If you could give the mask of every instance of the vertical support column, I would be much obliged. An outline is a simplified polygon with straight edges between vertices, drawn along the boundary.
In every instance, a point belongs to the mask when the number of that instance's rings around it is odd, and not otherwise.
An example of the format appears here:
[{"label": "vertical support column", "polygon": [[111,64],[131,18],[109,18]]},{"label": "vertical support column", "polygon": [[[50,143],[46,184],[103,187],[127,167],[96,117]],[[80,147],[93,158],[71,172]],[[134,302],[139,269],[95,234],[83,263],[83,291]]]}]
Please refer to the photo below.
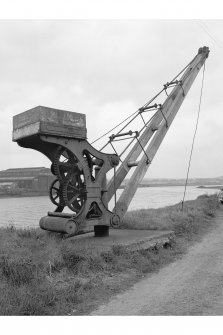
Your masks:
[{"label": "vertical support column", "polygon": [[102,186],[102,200],[104,205],[108,208],[108,194],[107,185],[107,181],[106,174],[104,178],[103,177]]},{"label": "vertical support column", "polygon": [[[95,225],[94,228],[95,237],[104,237],[109,236],[110,216],[109,218],[108,214],[104,214],[103,219],[103,223],[105,224],[99,225]],[[107,207],[108,207],[107,190],[107,181],[106,174],[102,182],[102,192],[103,192],[101,197],[103,204]],[[95,171],[95,176],[96,178],[98,173],[100,169],[100,168],[96,168]]]}]

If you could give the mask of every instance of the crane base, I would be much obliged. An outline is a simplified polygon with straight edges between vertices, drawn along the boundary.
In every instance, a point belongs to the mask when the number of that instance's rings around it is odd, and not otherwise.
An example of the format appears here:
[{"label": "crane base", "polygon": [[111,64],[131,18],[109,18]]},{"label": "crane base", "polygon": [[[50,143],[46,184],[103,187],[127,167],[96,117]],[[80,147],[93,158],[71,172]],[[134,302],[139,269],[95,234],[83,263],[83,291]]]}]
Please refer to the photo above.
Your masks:
[{"label": "crane base", "polygon": [[109,228],[109,234],[106,238],[102,238],[99,236],[95,236],[93,232],[86,234],[75,236],[72,239],[74,245],[78,240],[78,243],[82,242],[89,247],[92,252],[101,252],[108,251],[112,250],[114,246],[120,246],[132,251],[141,250],[147,250],[151,248],[167,247],[173,243],[175,239],[175,235],[173,231],[146,230],[124,229],[115,229]]},{"label": "crane base", "polygon": [[109,236],[109,225],[101,224],[98,219],[86,221],[84,224],[79,225],[75,222],[75,218],[70,214],[66,213],[48,212],[47,216],[41,218],[39,222],[40,228],[48,231],[65,234],[64,235],[65,238],[72,237],[78,235],[89,233],[94,231],[95,237],[104,237]]}]

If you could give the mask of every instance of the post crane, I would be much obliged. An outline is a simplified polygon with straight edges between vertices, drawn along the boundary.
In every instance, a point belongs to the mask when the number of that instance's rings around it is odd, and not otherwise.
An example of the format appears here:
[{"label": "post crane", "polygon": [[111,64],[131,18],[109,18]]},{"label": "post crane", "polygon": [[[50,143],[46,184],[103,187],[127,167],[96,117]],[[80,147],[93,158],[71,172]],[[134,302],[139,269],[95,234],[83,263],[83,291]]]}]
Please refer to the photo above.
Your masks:
[{"label": "post crane", "polygon": [[[96,236],[108,235],[110,226],[115,228],[119,226],[138,187],[149,167],[156,153],[196,77],[208,56],[209,52],[209,47],[200,47],[197,54],[187,66],[172,80],[166,83],[158,94],[134,113],[131,117],[124,120],[117,132],[110,135],[106,144],[99,150],[92,146],[87,140],[86,118],[84,114],[71,112],[40,106],[14,116],[13,121],[13,140],[22,147],[34,149],[46,155],[51,161],[51,170],[55,177],[49,191],[50,198],[56,207],[53,213],[48,211],[48,215],[40,219],[40,228],[47,230],[63,233],[68,237],[94,230]],[[115,193],[133,167],[134,171],[117,201]],[[126,131],[127,127],[138,118],[142,119],[143,125],[140,130]],[[115,148],[115,141],[129,141],[120,155]],[[154,102],[163,91],[168,95],[162,104]],[[115,205],[113,211],[109,210],[108,205],[113,197],[115,197]],[[109,154],[102,151],[109,145],[113,148],[114,153]],[[107,182],[107,174],[111,169],[115,169],[113,177]],[[153,115],[147,121],[144,116],[149,113]],[[69,208],[70,212],[63,212],[65,208]]]}]

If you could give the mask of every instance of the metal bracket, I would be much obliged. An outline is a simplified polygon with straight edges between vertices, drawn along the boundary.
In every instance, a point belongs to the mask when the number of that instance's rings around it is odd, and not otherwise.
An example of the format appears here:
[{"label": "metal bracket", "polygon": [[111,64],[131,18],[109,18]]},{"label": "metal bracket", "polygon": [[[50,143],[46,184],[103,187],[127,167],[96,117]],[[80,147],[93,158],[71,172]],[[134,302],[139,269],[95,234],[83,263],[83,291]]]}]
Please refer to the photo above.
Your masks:
[{"label": "metal bracket", "polygon": [[162,105],[160,103],[159,105],[159,109],[162,114],[164,119],[165,119],[166,124],[166,128],[170,127],[168,125],[168,124],[167,120],[164,114],[162,109]]},{"label": "metal bracket", "polygon": [[138,138],[139,134],[135,134],[137,135],[135,137],[141,148],[147,158],[146,163],[147,165],[152,163],[151,162],[151,161],[148,156],[145,150],[140,142]]},{"label": "metal bracket", "polygon": [[164,89],[167,96],[169,96],[167,92],[167,88],[174,87],[179,84],[180,84],[181,81],[176,80],[174,81],[168,82],[162,86],[164,86]]}]

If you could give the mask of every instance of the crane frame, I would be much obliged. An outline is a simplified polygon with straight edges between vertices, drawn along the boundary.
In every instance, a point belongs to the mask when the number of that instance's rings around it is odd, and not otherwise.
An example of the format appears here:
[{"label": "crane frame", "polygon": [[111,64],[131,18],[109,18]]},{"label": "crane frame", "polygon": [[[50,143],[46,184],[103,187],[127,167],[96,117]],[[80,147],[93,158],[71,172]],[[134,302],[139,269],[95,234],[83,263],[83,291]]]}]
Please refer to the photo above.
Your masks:
[{"label": "crane frame", "polygon": [[[13,117],[13,140],[23,147],[36,150],[47,156],[52,161],[51,170],[55,177],[50,189],[50,199],[56,206],[55,211],[40,219],[40,227],[47,230],[63,233],[68,237],[94,230],[96,236],[108,235],[110,226],[118,228],[138,187],[149,167],[195,79],[208,56],[209,52],[209,47],[200,47],[198,53],[188,65],[179,80],[175,79],[165,84],[163,90],[173,88],[162,105],[152,104],[153,99],[138,110],[137,114],[143,118],[143,113],[149,110],[155,110],[153,117],[146,123],[142,131],[119,132],[110,136],[108,143],[112,144],[115,139],[129,135],[133,137],[135,143],[122,162],[118,154],[108,154],[94,148],[86,139],[86,119],[84,114],[70,112],[39,106]],[[108,208],[108,204],[133,166],[134,171],[111,212]],[[106,174],[111,168],[115,171],[114,176],[107,182]],[[67,206],[72,213],[62,212]]]}]

